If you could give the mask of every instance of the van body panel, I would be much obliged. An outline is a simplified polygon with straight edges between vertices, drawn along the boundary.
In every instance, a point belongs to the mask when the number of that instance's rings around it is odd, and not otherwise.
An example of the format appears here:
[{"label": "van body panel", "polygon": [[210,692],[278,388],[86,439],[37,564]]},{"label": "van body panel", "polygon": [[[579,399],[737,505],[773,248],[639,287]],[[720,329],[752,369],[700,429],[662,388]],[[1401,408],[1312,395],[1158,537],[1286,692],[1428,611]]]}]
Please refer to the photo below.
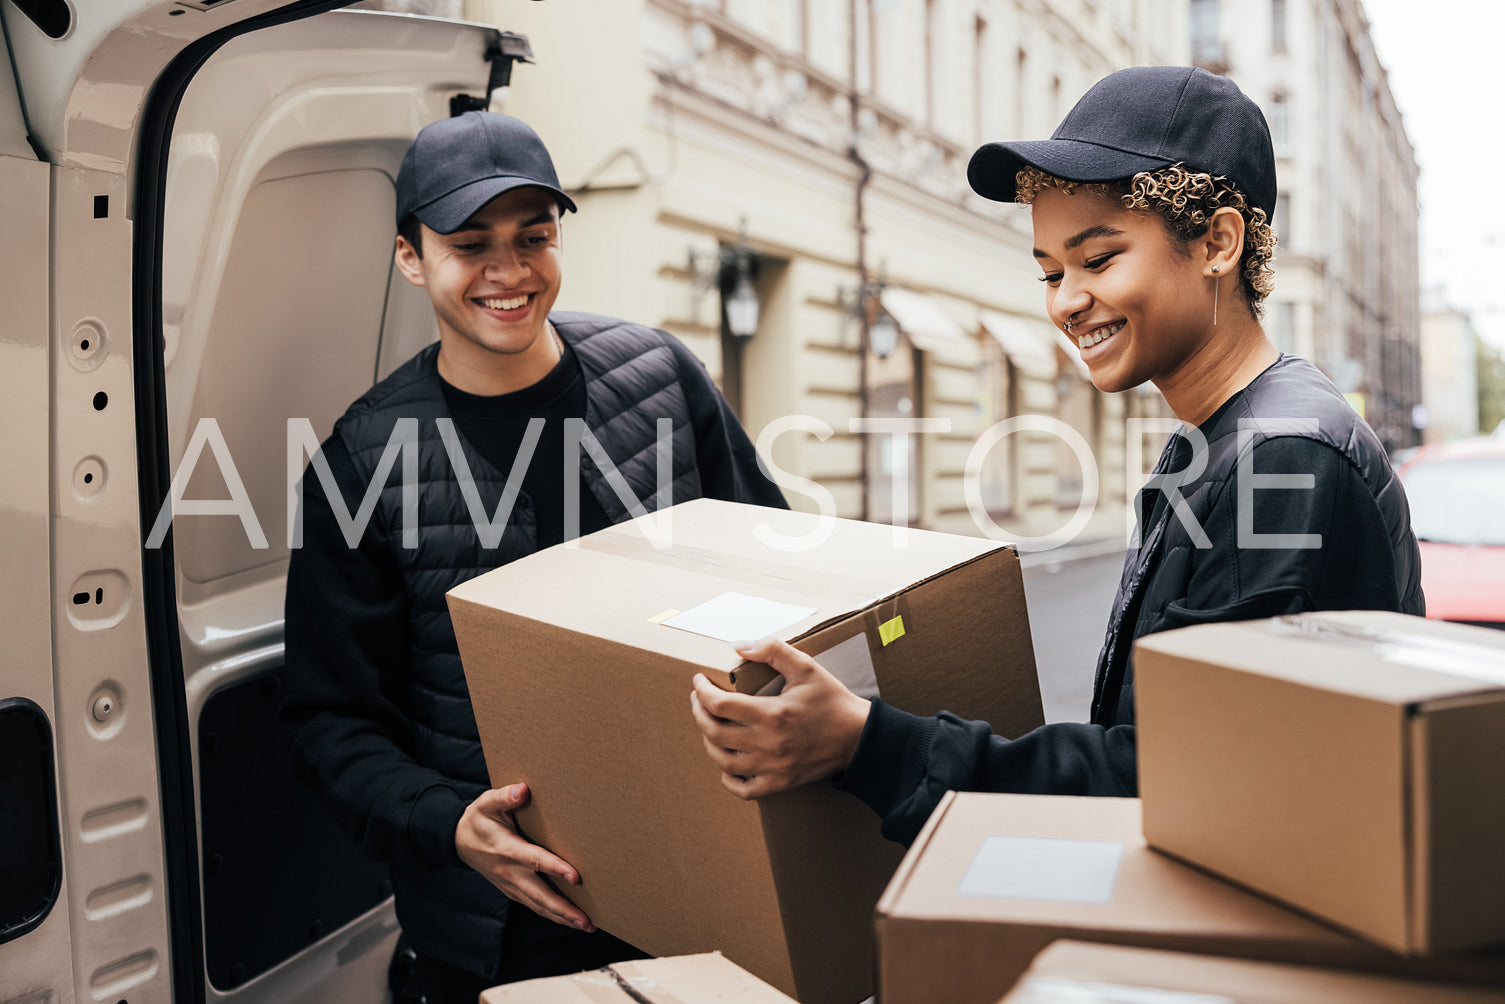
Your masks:
[{"label": "van body panel", "polygon": [[[0,698],[26,697],[46,713],[54,744],[63,863],[62,891],[43,921],[0,947],[0,1000],[175,1002],[381,1002],[398,927],[380,867],[359,857],[285,766],[253,758],[225,764],[228,746],[199,727],[209,706],[232,731],[255,703],[259,735],[270,735],[282,658],[282,607],[292,484],[307,457],[289,449],[289,418],[322,440],[344,407],[437,334],[428,300],[392,269],[394,180],[403,151],[421,126],[445,115],[454,93],[484,94],[495,28],[372,12],[324,13],[230,38],[194,71],[178,104],[165,103],[163,79],[185,79],[184,48],[250,18],[334,6],[333,0],[225,0],[209,9],[158,0],[72,0],[73,28],[54,41],[11,7],[7,18],[34,138],[52,163],[34,160],[8,65],[0,85],[0,211],[11,239],[0,253],[0,389],[13,458],[0,491],[0,539],[6,540],[7,672]],[[280,941],[255,944],[260,923],[243,923],[214,882],[226,875],[272,877],[254,891]],[[279,887],[277,862],[256,858],[252,824],[312,836],[283,853],[291,877]],[[240,827],[219,779],[271,775]],[[163,457],[182,500],[170,525],[150,499],[164,490]],[[215,433],[190,472],[181,471],[186,450],[207,419]],[[295,868],[332,883],[334,906],[311,899]],[[250,503],[235,513],[195,514],[193,502],[238,497]],[[166,177],[160,218],[137,219],[137,204]],[[175,107],[166,150],[149,138]]]},{"label": "van body panel", "polygon": [[[167,458],[187,500],[225,499],[233,479],[243,491],[244,515],[178,515],[172,525],[179,648],[195,788],[198,793],[208,1001],[381,1000],[398,928],[381,869],[361,861],[300,785],[289,777],[286,793],[261,788],[243,821],[212,796],[226,765],[207,766],[205,756],[248,756],[217,723],[226,719],[214,702],[237,701],[229,718],[266,713],[259,695],[276,688],[282,668],[283,597],[296,483],[307,460],[304,448],[328,436],[338,415],[380,377],[438,335],[427,296],[397,276],[392,260],[396,175],[405,149],[421,126],[446,115],[452,94],[484,92],[489,69],[483,55],[496,29],[372,12],[334,12],[236,37],[208,59],[184,92],[169,145],[162,245],[163,368]],[[330,897],[317,918],[281,916],[268,923],[259,944],[246,942],[232,922],[242,912],[233,892],[235,832],[264,825],[254,810],[264,796],[289,813],[277,826],[308,834],[306,842],[255,864],[305,870],[304,882],[330,881]],[[204,450],[188,472],[189,445],[213,426],[223,455]],[[267,954],[298,935],[311,946],[265,969]],[[338,911],[367,893],[377,905],[350,920]]]},{"label": "van body panel", "polygon": [[[102,995],[143,1001],[170,1000],[170,957],[156,728],[140,579],[142,537],[136,467],[134,384],[131,352],[131,222],[125,217],[126,185],[120,174],[54,166],[52,193],[52,442],[54,686],[60,711],[56,731],[76,992],[82,1000]],[[99,466],[89,494],[75,489],[76,471],[92,463]],[[102,699],[112,706],[107,714],[92,711]]]},{"label": "van body panel", "polygon": [[206,10],[163,0],[70,0],[74,24],[61,39],[51,39],[16,10],[6,16],[34,134],[55,164],[92,168],[126,174],[135,154],[136,125],[150,89],[172,58],[193,42],[225,27],[293,4],[288,0],[234,0]]},{"label": "van body panel", "polygon": [[[22,137],[23,156],[0,156],[0,207],[8,237],[0,246],[0,302],[6,306],[0,324],[0,426],[6,434],[6,472],[0,483],[0,540],[3,544],[5,574],[0,577],[0,606],[7,614],[0,622],[0,642],[5,668],[0,698],[23,698],[39,706],[53,728],[55,778],[58,712],[53,689],[50,460],[49,305],[48,299],[50,166],[31,158]],[[36,929],[0,945],[0,999],[6,1000],[52,989],[59,1004],[74,1001],[68,888],[65,880],[53,905]]]},{"label": "van body panel", "polygon": [[[27,141],[25,124],[13,74],[6,72],[0,75],[0,157],[11,157],[29,160],[35,159],[35,155]],[[11,16],[17,16],[13,10],[7,12],[6,24],[8,29]]]}]

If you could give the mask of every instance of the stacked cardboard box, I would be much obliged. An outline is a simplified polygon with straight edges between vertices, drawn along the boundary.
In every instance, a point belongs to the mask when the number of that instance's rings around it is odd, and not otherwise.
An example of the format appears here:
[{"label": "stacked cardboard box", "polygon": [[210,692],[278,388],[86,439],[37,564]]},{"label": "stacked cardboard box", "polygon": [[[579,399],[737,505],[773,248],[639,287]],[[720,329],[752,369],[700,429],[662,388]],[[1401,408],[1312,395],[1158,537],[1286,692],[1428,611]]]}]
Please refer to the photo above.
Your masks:
[{"label": "stacked cardboard box", "polygon": [[1405,954],[1459,952],[1505,942],[1505,633],[1390,613],[1351,612],[1307,614],[1265,621],[1204,625],[1147,637],[1135,648],[1140,781],[1146,839],[1151,845]]},{"label": "stacked cardboard box", "polygon": [[693,955],[617,963],[604,969],[498,986],[482,993],[479,1004],[715,1004],[797,1004],[790,998],[716,953]]},{"label": "stacked cardboard box", "polygon": [[879,987],[882,1004],[992,1004],[1009,989],[1046,945],[1063,938],[1273,961],[1392,972],[1426,978],[1505,983],[1505,959],[1410,959],[1394,954],[1148,848],[1141,833],[1141,803],[1136,799],[951,793],[942,801],[911,849],[878,905]]},{"label": "stacked cardboard box", "polygon": [[1037,952],[1058,937],[1474,984],[1473,993],[1505,993],[1505,869],[1499,865],[1505,832],[1505,634],[1388,613],[1323,613],[1256,622],[1203,625],[1146,637],[1135,647],[1140,800],[958,795],[942,803],[883,897],[879,907],[880,981],[884,1004],[926,1001],[991,1002],[1017,978]]},{"label": "stacked cardboard box", "polygon": [[1505,999],[1505,991],[1457,986],[1313,968],[1060,940],[1038,955],[1023,979],[1000,1004],[1232,1004],[1442,1004],[1496,1004]]},{"label": "stacked cardboard box", "polygon": [[756,803],[741,802],[724,789],[689,711],[690,679],[699,672],[728,689],[754,693],[777,681],[767,666],[742,663],[729,641],[772,635],[793,641],[855,687],[919,715],[946,710],[989,721],[1004,735],[1019,735],[1042,723],[1042,714],[1017,554],[991,541],[916,531],[899,540],[891,527],[701,499],[522,559],[455,588],[448,598],[492,783],[529,782],[534,802],[517,816],[522,833],[575,865],[584,885],[564,890],[598,926],[656,956],[723,950],[731,960],[807,1004],[855,1004],[872,994],[874,905],[904,852],[880,836],[878,818],[859,802],[821,782]]}]

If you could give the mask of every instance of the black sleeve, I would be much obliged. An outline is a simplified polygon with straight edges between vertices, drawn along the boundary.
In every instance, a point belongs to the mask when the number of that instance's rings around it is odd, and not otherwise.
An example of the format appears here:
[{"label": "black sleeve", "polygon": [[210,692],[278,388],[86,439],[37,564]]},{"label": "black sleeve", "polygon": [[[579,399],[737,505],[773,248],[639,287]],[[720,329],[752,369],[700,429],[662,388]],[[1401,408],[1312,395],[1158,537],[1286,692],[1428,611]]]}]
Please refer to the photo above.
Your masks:
[{"label": "black sleeve", "polygon": [[[1186,601],[1172,605],[1166,627],[1205,622],[1256,618],[1316,609],[1397,609],[1397,585],[1387,530],[1375,500],[1359,473],[1336,449],[1303,437],[1281,437],[1260,442],[1250,453],[1255,474],[1312,474],[1312,488],[1262,489],[1240,496],[1235,480],[1226,485],[1203,526],[1213,547],[1198,552]],[[884,836],[906,844],[912,841],[947,790],[1129,797],[1138,793],[1134,725],[1047,724],[1013,741],[993,734],[988,723],[963,720],[948,713],[925,719],[875,701],[856,752],[835,786],[859,797],[882,817]],[[1320,547],[1294,546],[1295,540],[1271,540],[1273,534],[1319,535]],[[1240,505],[1250,507],[1241,533]]]},{"label": "black sleeve", "polygon": [[789,508],[780,490],[767,475],[747,434],[710,378],[702,362],[677,339],[670,337],[669,342],[675,354],[681,383],[687,398],[697,445],[697,459],[704,497],[781,508]]},{"label": "black sleeve", "polygon": [[[387,862],[410,861],[430,866],[460,863],[454,845],[454,832],[464,808],[480,790],[415,763],[409,752],[412,724],[404,708],[409,623],[402,579],[383,528],[373,521],[354,545],[347,542],[314,466],[309,466],[302,481],[303,542],[291,552],[285,605],[286,681],[281,724],[291,739],[294,769],[319,791],[327,806],[365,855]],[[343,446],[333,438],[322,447],[349,514],[355,512],[365,491]]]},{"label": "black sleeve", "polygon": [[946,792],[951,790],[1042,794],[1134,797],[1137,793],[1134,725],[1107,727],[1063,722],[1042,726],[1012,741],[994,734],[987,722],[964,720],[946,711],[935,717],[914,716],[875,699],[855,755],[834,785],[859,797],[882,817],[882,834],[888,839],[909,845]]}]

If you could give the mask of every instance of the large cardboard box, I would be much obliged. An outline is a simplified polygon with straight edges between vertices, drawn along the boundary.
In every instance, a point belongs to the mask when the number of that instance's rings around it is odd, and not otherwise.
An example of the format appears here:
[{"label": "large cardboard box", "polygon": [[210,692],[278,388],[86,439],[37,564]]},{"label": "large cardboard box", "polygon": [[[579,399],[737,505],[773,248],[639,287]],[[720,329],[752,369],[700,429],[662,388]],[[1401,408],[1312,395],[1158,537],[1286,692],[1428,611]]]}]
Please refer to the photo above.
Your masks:
[{"label": "large cardboard box", "polygon": [[1070,941],[1057,941],[1038,956],[1020,983],[999,1004],[1234,1004],[1404,1004],[1498,1004],[1505,999],[1505,990],[1465,987],[1326,969]]},{"label": "large cardboard box", "polygon": [[1141,835],[1140,801],[1133,799],[951,793],[939,805],[886,890],[878,906],[879,996],[883,1004],[992,1004],[1014,984],[1042,949],[1062,938],[1237,957],[1505,984],[1505,960],[1414,960],[1391,953],[1148,848]]},{"label": "large cardboard box", "polygon": [[718,1004],[797,1004],[790,998],[716,953],[617,963],[603,969],[498,986],[482,992],[479,1004]]},{"label": "large cardboard box", "polygon": [[564,891],[602,928],[656,956],[723,950],[730,959],[807,1004],[855,1004],[873,992],[872,910],[903,850],[881,838],[878,818],[859,801],[820,783],[752,804],[726,792],[689,713],[690,679],[700,671],[723,687],[754,693],[777,679],[766,666],[742,663],[727,639],[772,634],[790,640],[858,683],[864,678],[894,705],[924,715],[945,709],[989,721],[1004,735],[1018,735],[1042,723],[1042,714],[1017,554],[991,541],[915,531],[898,547],[894,528],[701,499],[669,509],[672,546],[659,548],[644,533],[657,525],[624,524],[514,562],[453,589],[450,607],[492,782],[529,782],[534,803],[517,815],[522,832],[578,867],[584,885]]},{"label": "large cardboard box", "polygon": [[1390,613],[1307,614],[1262,621],[1198,626],[1146,637],[1136,645],[1138,752],[1146,837],[1152,845],[1336,923],[1401,952],[1457,951],[1505,941],[1505,633]]}]

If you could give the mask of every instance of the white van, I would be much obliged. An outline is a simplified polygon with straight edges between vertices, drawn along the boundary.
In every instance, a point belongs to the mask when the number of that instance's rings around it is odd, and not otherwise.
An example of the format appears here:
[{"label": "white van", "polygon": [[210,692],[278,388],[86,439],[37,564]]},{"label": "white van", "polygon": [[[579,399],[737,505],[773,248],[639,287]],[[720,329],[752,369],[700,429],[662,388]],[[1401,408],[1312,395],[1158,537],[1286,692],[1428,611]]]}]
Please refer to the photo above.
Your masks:
[{"label": "white van", "polygon": [[[305,460],[289,458],[289,420],[307,420],[321,439],[348,403],[437,334],[427,300],[392,271],[394,176],[410,138],[458,104],[479,107],[527,42],[483,26],[337,8],[337,0],[0,0],[8,57],[0,82],[0,428],[4,444],[0,488],[0,1003],[9,1004],[196,1002],[381,1002],[398,929],[382,867],[362,858],[290,770],[277,727],[290,484]],[[193,472],[179,487],[185,501],[160,548],[146,545],[180,467]]]}]

